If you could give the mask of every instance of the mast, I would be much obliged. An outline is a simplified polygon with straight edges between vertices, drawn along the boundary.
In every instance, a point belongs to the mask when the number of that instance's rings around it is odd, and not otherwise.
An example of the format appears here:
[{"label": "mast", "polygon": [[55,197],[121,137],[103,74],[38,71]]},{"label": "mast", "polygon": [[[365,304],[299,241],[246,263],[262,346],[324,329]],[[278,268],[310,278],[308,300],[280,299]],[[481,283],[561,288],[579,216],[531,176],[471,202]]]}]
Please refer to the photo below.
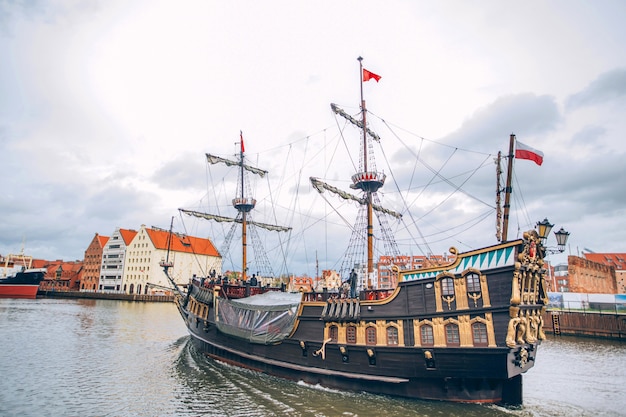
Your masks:
[{"label": "mast", "polygon": [[510,198],[512,190],[512,177],[514,154],[515,139],[515,135],[511,133],[510,138],[510,142],[508,158],[507,176],[506,180],[505,193],[505,197],[503,218],[502,233],[502,237],[501,241],[506,243],[508,232],[508,224],[510,208]]},{"label": "mast", "polygon": [[[169,230],[167,240],[167,244],[166,259],[161,261],[159,264],[163,268],[167,275],[169,268],[173,267],[173,262],[169,262],[169,257],[171,250],[173,227],[174,216],[172,216]],[[155,228],[154,225],[153,228]]]},{"label": "mast", "polygon": [[320,194],[329,191],[346,200],[356,201],[360,205],[358,218],[352,233],[349,249],[346,253],[341,269],[342,273],[350,270],[355,267],[356,263],[365,261],[360,257],[357,261],[352,257],[356,254],[355,246],[362,256],[367,250],[367,288],[372,290],[372,278],[374,270],[374,230],[373,226],[374,214],[378,216],[381,227],[381,236],[385,246],[389,253],[399,256],[399,252],[388,227],[386,216],[391,216],[401,220],[402,214],[385,208],[381,205],[377,192],[384,184],[386,177],[385,172],[377,172],[373,149],[373,141],[380,142],[380,137],[367,127],[367,112],[366,103],[363,96],[363,82],[373,78],[377,80],[381,77],[363,69],[362,57],[358,57],[360,74],[361,116],[360,120],[351,116],[335,104],[331,103],[332,111],[360,129],[363,135],[359,136],[362,148],[359,153],[359,166],[357,171],[352,177],[351,189],[363,191],[357,196],[343,191],[326,183],[315,177],[310,177],[311,184]]},{"label": "mast", "polygon": [[365,200],[367,211],[367,284],[368,289],[372,289],[372,283],[371,279],[374,267],[374,244],[373,221],[373,207],[372,194],[378,190],[383,185],[384,177],[379,181],[377,172],[369,172],[368,167],[367,143],[368,137],[368,132],[366,120],[366,105],[363,92],[363,67],[362,62],[363,58],[358,56],[359,66],[360,93],[361,103],[361,115],[363,158],[363,171],[357,174],[357,179],[353,178],[354,185],[365,192]]},{"label": "mast", "polygon": [[242,214],[242,278],[244,282],[247,280],[247,214],[255,207],[256,201],[254,198],[248,198],[245,196],[244,169],[244,151],[245,153],[242,131],[240,131],[240,157],[239,161],[240,171],[240,182],[241,192],[239,198],[235,198],[232,203],[235,208]]},{"label": "mast", "polygon": [[256,259],[260,261],[266,273],[273,275],[270,263],[256,234],[257,227],[272,231],[285,232],[290,231],[292,227],[281,226],[254,221],[250,212],[255,208],[256,200],[250,196],[251,192],[250,186],[246,182],[246,173],[252,173],[262,178],[269,173],[259,168],[245,164],[245,150],[242,131],[240,131],[240,141],[234,144],[240,144],[239,158],[235,160],[228,159],[207,153],[206,157],[208,164],[225,164],[226,166],[239,168],[238,172],[237,189],[231,205],[238,211],[237,217],[229,217],[179,208],[180,212],[187,215],[214,221],[233,223],[232,227],[226,238],[224,250],[228,250],[236,227],[235,223],[240,223],[242,230],[242,279],[247,280],[248,259],[247,254],[247,240],[249,231]]}]

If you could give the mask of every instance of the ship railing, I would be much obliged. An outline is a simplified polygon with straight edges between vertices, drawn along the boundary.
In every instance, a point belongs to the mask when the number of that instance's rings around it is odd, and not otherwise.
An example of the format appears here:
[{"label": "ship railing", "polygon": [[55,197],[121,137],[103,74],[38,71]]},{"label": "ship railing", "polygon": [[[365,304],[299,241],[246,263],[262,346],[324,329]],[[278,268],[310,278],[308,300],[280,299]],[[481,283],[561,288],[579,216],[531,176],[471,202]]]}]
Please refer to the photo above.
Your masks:
[{"label": "ship railing", "polygon": [[192,280],[192,284],[197,287],[203,289],[213,290],[216,286],[220,286],[220,295],[225,298],[232,299],[244,298],[249,296],[256,295],[272,291],[284,291],[284,288],[280,287],[272,287],[252,286],[248,284],[243,284],[245,285],[224,283],[223,281],[218,279],[214,280],[206,278],[200,278],[194,277]]}]

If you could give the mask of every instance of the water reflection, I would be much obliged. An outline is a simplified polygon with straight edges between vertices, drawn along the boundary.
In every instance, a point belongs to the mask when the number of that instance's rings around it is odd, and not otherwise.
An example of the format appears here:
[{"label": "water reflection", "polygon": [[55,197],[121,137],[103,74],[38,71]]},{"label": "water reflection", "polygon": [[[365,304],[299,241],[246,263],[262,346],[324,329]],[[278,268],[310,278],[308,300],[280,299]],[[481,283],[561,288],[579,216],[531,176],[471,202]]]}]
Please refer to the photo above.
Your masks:
[{"label": "water reflection", "polygon": [[495,406],[420,401],[361,393],[348,393],[281,379],[231,366],[206,358],[195,349],[173,304],[120,302],[105,300],[57,300],[53,299],[19,300],[0,299],[0,416],[113,416],[117,417],[222,416],[488,416],[542,417],[547,416],[626,416],[626,366],[626,343],[593,339],[551,338],[541,345],[536,365],[524,378],[524,407],[513,410]]}]

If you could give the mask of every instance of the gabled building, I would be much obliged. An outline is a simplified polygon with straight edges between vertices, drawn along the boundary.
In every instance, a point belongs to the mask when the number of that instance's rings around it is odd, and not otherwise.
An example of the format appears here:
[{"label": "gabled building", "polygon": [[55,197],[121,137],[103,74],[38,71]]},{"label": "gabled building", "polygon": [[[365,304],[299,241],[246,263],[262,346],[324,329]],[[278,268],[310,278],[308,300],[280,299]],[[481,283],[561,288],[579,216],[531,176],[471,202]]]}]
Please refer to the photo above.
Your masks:
[{"label": "gabled building", "polygon": [[117,228],[105,244],[102,253],[102,261],[100,269],[100,276],[99,280],[98,291],[105,292],[122,292],[122,283],[127,247],[137,234],[136,230]]},{"label": "gabled building", "polygon": [[40,290],[49,291],[78,291],[80,284],[81,277],[83,269],[83,262],[76,261],[67,262],[60,260],[46,262],[44,268],[48,269],[45,274],[44,279],[40,284]]},{"label": "gabled building", "polygon": [[325,289],[329,291],[337,291],[341,288],[342,284],[342,280],[338,272],[334,270],[323,270],[321,279],[315,283],[315,291],[321,292]]},{"label": "gabled building", "polygon": [[170,263],[169,273],[177,285],[187,285],[194,275],[200,277],[207,276],[214,270],[216,276],[221,275],[222,260],[219,253],[211,241],[207,239],[184,235],[142,225],[128,246],[124,269],[123,292],[130,294],[149,294],[159,292],[171,286],[160,263],[165,262]]},{"label": "gabled building", "polygon": [[314,287],[314,279],[310,277],[306,276],[302,276],[298,277],[295,276],[291,276],[289,282],[287,286],[287,290],[291,292],[310,292]]},{"label": "gabled building", "polygon": [[103,251],[105,246],[109,239],[109,237],[100,235],[96,233],[84,254],[83,267],[83,272],[80,284],[80,291],[96,292],[99,288],[100,274],[102,263]]}]

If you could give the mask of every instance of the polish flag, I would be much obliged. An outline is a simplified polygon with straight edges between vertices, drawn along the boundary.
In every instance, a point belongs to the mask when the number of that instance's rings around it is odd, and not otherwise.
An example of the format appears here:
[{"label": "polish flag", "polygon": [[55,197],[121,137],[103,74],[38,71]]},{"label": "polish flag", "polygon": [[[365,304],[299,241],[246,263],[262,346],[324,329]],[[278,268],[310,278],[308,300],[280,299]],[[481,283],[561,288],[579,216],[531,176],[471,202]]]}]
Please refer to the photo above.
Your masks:
[{"label": "polish flag", "polygon": [[241,150],[242,153],[246,152],[245,151],[244,147],[244,143],[243,138],[242,131],[240,131]]},{"label": "polish flag", "polygon": [[518,141],[516,143],[515,158],[520,159],[525,159],[534,161],[536,164],[541,166],[543,161],[543,152],[533,148]]}]

